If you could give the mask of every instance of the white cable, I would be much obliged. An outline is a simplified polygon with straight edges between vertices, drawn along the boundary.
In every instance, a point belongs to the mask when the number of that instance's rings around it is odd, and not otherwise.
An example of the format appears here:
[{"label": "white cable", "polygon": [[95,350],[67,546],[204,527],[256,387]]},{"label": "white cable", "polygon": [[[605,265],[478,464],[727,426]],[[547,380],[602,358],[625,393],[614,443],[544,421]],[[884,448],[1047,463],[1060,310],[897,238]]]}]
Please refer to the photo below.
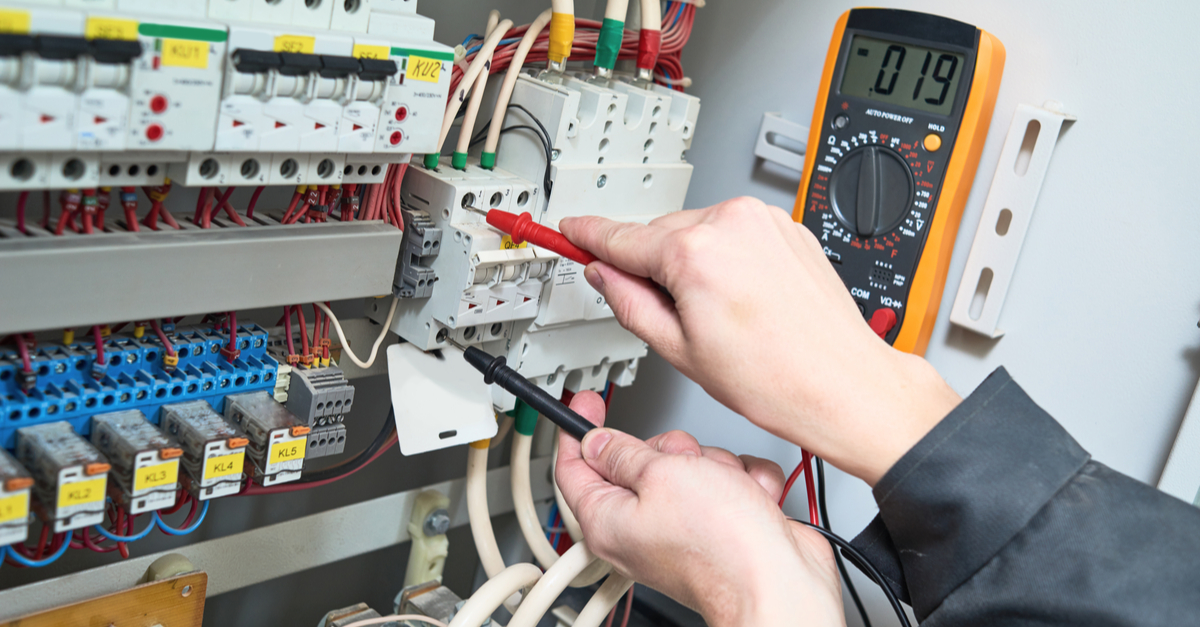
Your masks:
[{"label": "white cable", "polygon": [[[511,481],[514,506],[520,528],[537,561],[545,568],[551,568],[559,559],[558,554],[547,538],[541,524],[532,495],[529,465],[530,461],[532,437],[517,432],[514,436],[511,460]],[[609,572],[611,565],[602,561],[598,561],[580,573],[577,579],[571,582],[571,587],[585,587],[593,584]]]},{"label": "white cable", "polygon": [[585,541],[574,545],[552,566],[548,569],[526,597],[509,623],[507,627],[534,627],[563,591],[592,563],[599,560],[588,550]]},{"label": "white cable", "polygon": [[[628,7],[628,0],[608,0],[604,17],[608,19],[619,21],[623,23],[625,21]],[[643,0],[643,4],[647,3]]]},{"label": "white cable", "polygon": [[403,620],[408,621],[417,621],[422,622],[440,627],[449,627],[444,623],[432,618],[420,615],[406,614],[402,615],[393,615],[356,621],[343,627],[364,627],[370,625],[377,625],[381,624],[392,623]]},{"label": "white cable", "polygon": [[511,20],[505,19],[497,25],[496,29],[485,40],[475,58],[466,71],[454,94],[450,94],[450,103],[447,108],[440,133],[435,153],[439,153],[447,137],[468,90],[473,86],[490,58],[499,42],[513,25]]},{"label": "white cable", "polygon": [[450,627],[478,627],[510,596],[533,584],[543,577],[541,570],[531,563],[520,563],[509,567],[487,581],[467,600],[451,621]]},{"label": "white cable", "polygon": [[[578,542],[582,540],[584,536],[577,519],[566,503],[556,479],[556,465],[558,456],[559,438],[555,437],[551,463],[552,482],[554,491],[556,504],[564,526],[573,541]],[[562,430],[558,429],[555,436]]]},{"label": "white cable", "polygon": [[388,314],[380,332],[372,347],[371,353],[365,362],[359,359],[351,349],[339,321],[332,311],[322,303],[315,303],[325,314],[332,323],[342,346],[342,351],[345,356],[349,357],[351,361],[361,369],[369,369],[375,361],[380,347],[390,328],[396,309],[398,300],[393,298]]},{"label": "white cable", "polygon": [[[476,82],[460,128],[460,132],[455,152],[462,153],[469,152],[471,138],[474,134],[474,127],[481,107],[490,73],[491,64],[494,56],[489,53],[484,71],[480,75]],[[499,21],[500,15],[499,11],[491,10],[485,32],[485,38],[493,34]]]},{"label": "white cable", "polygon": [[515,510],[520,528],[538,563],[544,568],[550,568],[558,561],[559,556],[543,532],[531,491],[530,463],[532,436],[519,433],[514,433],[511,458],[511,484]]},{"label": "white cable", "polygon": [[574,0],[552,0],[552,11],[556,13],[562,13],[570,15],[574,18]]},{"label": "white cable", "polygon": [[660,31],[662,19],[660,2],[652,0],[641,0],[641,30]]},{"label": "white cable", "polygon": [[496,100],[496,104],[484,149],[484,153],[495,153],[506,115],[506,111],[522,67],[529,52],[537,38],[551,20],[553,10],[546,10],[537,17],[526,32],[519,44],[515,52]]},{"label": "white cable", "polygon": [[634,582],[620,575],[613,573],[591,598],[574,621],[573,627],[598,627],[621,598],[632,586]]},{"label": "white cable", "polygon": [[473,537],[483,568],[490,579],[497,576],[506,568],[494,534],[488,505],[486,480],[487,474],[488,449],[469,446],[466,485],[468,516]]}]

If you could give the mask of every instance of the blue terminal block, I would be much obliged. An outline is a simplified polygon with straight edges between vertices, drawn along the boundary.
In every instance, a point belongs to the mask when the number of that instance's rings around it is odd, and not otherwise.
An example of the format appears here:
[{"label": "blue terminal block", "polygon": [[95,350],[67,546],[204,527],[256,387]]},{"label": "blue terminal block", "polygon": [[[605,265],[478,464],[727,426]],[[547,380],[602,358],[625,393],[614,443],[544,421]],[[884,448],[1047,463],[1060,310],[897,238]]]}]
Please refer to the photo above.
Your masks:
[{"label": "blue terminal block", "polygon": [[67,420],[80,435],[90,435],[92,415],[139,408],[155,426],[160,423],[161,405],[199,399],[209,402],[217,412],[222,412],[226,394],[274,389],[278,363],[267,354],[267,331],[256,325],[239,325],[237,336],[239,354],[231,363],[221,353],[228,343],[228,333],[207,328],[180,328],[167,334],[179,359],[175,368],[165,367],[166,350],[156,336],[149,334],[139,340],[131,336],[112,336],[104,341],[105,363],[97,367],[95,344],[87,341],[68,345],[40,345],[30,356],[37,383],[26,393],[21,382],[27,380],[19,354],[7,345],[0,353],[0,448],[15,449],[17,428]]}]

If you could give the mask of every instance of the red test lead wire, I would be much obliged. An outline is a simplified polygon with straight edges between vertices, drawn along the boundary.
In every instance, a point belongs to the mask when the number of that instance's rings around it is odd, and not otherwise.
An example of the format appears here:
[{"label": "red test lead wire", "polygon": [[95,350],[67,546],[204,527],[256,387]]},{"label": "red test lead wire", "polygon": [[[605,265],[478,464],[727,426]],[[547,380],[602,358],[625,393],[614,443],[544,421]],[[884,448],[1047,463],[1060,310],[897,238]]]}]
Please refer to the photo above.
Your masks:
[{"label": "red test lead wire", "polygon": [[571,243],[567,238],[557,231],[533,222],[531,214],[526,212],[519,215],[494,209],[488,212],[486,219],[488,224],[499,230],[512,236],[514,243],[528,242],[536,246],[544,248],[585,266],[598,259],[595,256]]}]

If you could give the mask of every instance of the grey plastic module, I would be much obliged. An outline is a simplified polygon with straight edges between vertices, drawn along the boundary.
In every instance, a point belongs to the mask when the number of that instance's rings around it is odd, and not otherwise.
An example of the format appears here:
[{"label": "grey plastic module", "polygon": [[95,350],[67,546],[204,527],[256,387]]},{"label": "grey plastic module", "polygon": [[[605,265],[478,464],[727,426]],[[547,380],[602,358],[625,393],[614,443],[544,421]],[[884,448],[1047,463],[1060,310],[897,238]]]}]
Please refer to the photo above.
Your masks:
[{"label": "grey plastic module", "polygon": [[346,379],[340,368],[330,366],[319,368],[294,368],[291,374],[286,407],[309,426],[318,427],[342,421],[339,419],[350,411],[354,396],[354,387]]},{"label": "grey plastic module", "polygon": [[54,534],[94,525],[103,522],[108,471],[111,467],[105,457],[81,436],[66,422],[56,422],[18,429],[17,436],[17,459],[28,469],[35,479],[34,493],[45,518],[52,521]]},{"label": "grey plastic module", "polygon": [[403,241],[399,257],[393,293],[397,298],[426,298],[432,295],[437,276],[432,267],[433,262],[441,250],[442,229],[435,226],[428,213],[420,210],[402,210],[405,228]]}]

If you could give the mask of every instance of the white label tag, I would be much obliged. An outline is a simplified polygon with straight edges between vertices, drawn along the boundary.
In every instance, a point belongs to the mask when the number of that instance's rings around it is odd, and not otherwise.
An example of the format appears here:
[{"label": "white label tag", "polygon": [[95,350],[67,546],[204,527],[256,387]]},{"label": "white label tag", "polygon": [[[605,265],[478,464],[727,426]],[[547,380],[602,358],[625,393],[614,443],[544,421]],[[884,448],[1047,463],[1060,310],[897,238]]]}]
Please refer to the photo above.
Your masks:
[{"label": "white label tag", "polygon": [[459,350],[452,348],[443,349],[440,357],[418,350],[410,343],[390,345],[387,350],[389,381],[400,448],[404,455],[412,455],[459,445],[495,436],[497,428],[489,387],[484,383],[483,376],[466,362]]}]

